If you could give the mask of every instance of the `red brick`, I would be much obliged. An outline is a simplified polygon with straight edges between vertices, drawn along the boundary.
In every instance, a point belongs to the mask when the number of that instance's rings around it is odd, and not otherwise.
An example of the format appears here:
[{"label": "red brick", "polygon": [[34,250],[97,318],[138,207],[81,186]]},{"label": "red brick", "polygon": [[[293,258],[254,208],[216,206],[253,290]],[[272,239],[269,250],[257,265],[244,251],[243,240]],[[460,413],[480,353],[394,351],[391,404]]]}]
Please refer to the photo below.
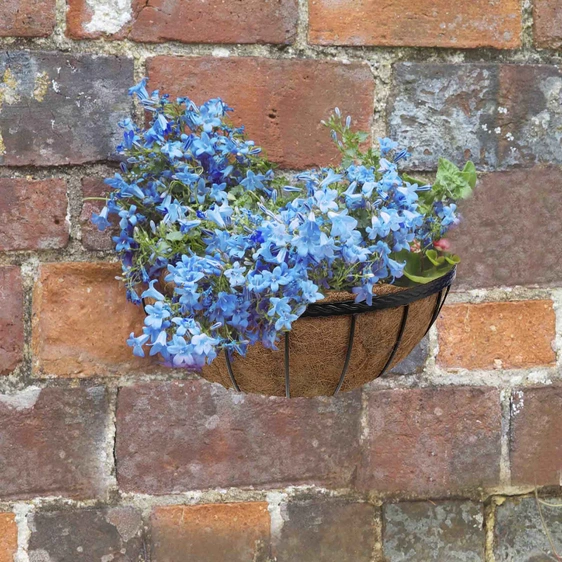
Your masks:
[{"label": "red brick", "polygon": [[555,336],[555,317],[551,300],[501,302],[477,304],[458,304],[445,306],[438,321],[439,345],[438,364],[448,368],[486,369],[501,368],[525,368],[540,365],[554,364],[555,358],[553,343]]},{"label": "red brick", "polygon": [[23,288],[20,269],[14,266],[0,267],[0,376],[12,371],[23,360],[23,342],[24,338],[23,317]]},{"label": "red brick", "polygon": [[[298,17],[298,9],[297,0],[275,0],[267,3],[262,0],[246,0],[242,2],[230,2],[226,3],[221,0],[212,0],[202,3],[196,0],[133,0],[129,19],[119,31],[109,30],[110,34],[101,32],[98,26],[92,25],[96,16],[85,0],[70,0],[67,16],[67,35],[76,38],[94,38],[108,35],[115,39],[128,38],[135,41],[157,43],[167,41],[177,41],[187,43],[221,43],[225,44],[246,43],[272,43],[283,44],[292,43],[296,36]],[[115,12],[113,21],[118,21],[119,15]]]},{"label": "red brick", "polygon": [[183,382],[151,383],[121,388],[118,399],[116,448],[118,481],[123,491],[157,494],[221,487],[242,486],[273,487],[294,484],[316,484],[324,486],[345,487],[352,482],[359,455],[358,437],[361,402],[358,392],[347,393],[336,399],[278,399],[252,395],[240,395],[201,380]]},{"label": "red brick", "polygon": [[446,0],[422,0],[416,3],[405,0],[395,0],[381,4],[376,0],[309,0],[310,28],[309,36],[312,43],[327,45],[366,45],[470,48],[485,47],[508,49],[520,47],[521,19],[520,0],[509,0],[498,2],[491,0],[477,0],[452,4]]},{"label": "red brick", "polygon": [[388,390],[373,392],[368,395],[367,437],[364,446],[363,460],[358,475],[359,487],[384,493],[397,493],[423,495],[448,495],[497,485],[499,481],[501,442],[501,409],[498,389],[467,387],[442,387],[438,388]]},{"label": "red brick", "polygon": [[[96,200],[84,200],[80,217],[80,221],[82,237],[82,244],[86,249],[93,250],[112,250],[115,245],[112,240],[112,235],[118,235],[118,227],[113,229],[109,228],[102,232],[91,221],[91,217],[93,212],[99,213],[104,205],[104,201]],[[103,179],[99,178],[84,178],[82,181],[82,190],[84,198],[93,197],[105,197],[112,189],[105,184]],[[109,221],[117,225],[118,221],[116,217],[112,216]]]},{"label": "red brick", "polygon": [[69,233],[69,226],[66,220],[67,207],[66,184],[64,180],[56,179],[34,181],[21,178],[0,178],[0,251],[46,249],[62,248],[68,243]]},{"label": "red brick", "polygon": [[187,560],[196,560],[200,562],[250,562],[265,562],[269,561],[270,521],[267,503],[256,502],[252,503],[240,503],[188,506],[161,507],[155,508],[151,516],[152,538],[152,561],[157,562],[183,562]]},{"label": "red brick", "polygon": [[0,165],[15,166],[53,166],[93,162],[107,160],[115,157],[115,147],[123,137],[117,123],[130,115],[131,103],[126,91],[133,81],[133,60],[124,57],[35,51],[0,51],[0,77],[9,78],[5,88],[1,88],[3,96],[2,110],[0,114]]},{"label": "red brick", "polygon": [[512,398],[510,451],[512,484],[538,486],[548,485],[559,486],[562,480],[562,386],[550,386],[539,388],[527,388],[514,391]]},{"label": "red brick", "polygon": [[17,529],[14,516],[12,513],[0,513],[0,562],[13,562],[17,549]]},{"label": "red brick", "polygon": [[36,375],[47,375],[85,377],[97,375],[101,376],[126,373],[132,369],[149,369],[152,363],[149,359],[132,356],[132,349],[125,343],[131,332],[141,333],[144,317],[143,309],[127,302],[124,286],[114,278],[122,271],[116,264],[77,263],[55,263],[42,265],[38,282],[35,287],[33,301],[33,331],[32,346],[34,355],[33,370]]},{"label": "red brick", "polygon": [[527,285],[539,285],[553,286],[562,284],[562,246],[552,243],[553,240],[562,240],[562,223],[558,218],[562,205],[562,169],[554,166],[538,166],[531,169],[519,169],[510,171],[489,173],[481,176],[478,186],[473,197],[461,202],[459,208],[464,221],[446,237],[453,242],[453,251],[463,258],[458,270],[457,285],[463,288]]},{"label": "red brick", "polygon": [[93,498],[102,495],[106,488],[104,461],[106,450],[106,428],[108,413],[108,401],[106,393],[102,387],[63,389],[30,387],[15,394],[0,395],[0,425],[1,429],[0,452],[0,499],[9,500],[59,495],[79,499]]},{"label": "red brick", "polygon": [[233,122],[246,125],[249,137],[262,145],[270,159],[288,168],[300,168],[337,162],[337,150],[331,141],[329,131],[319,122],[328,117],[335,107],[339,106],[344,114],[350,114],[359,128],[369,132],[373,111],[374,81],[367,64],[356,62],[345,64],[333,61],[295,60],[283,60],[260,58],[222,58],[202,57],[196,58],[156,57],[147,61],[151,88],[157,88],[174,96],[187,96],[199,103],[214,97],[222,97],[235,111],[232,115]]},{"label": "red brick", "polygon": [[0,4],[0,36],[6,37],[10,36],[23,37],[45,37],[51,34],[55,25],[55,0],[3,0]]},{"label": "red brick", "polygon": [[562,0],[536,0],[533,2],[534,32],[535,43],[538,47],[558,49],[562,46]]}]

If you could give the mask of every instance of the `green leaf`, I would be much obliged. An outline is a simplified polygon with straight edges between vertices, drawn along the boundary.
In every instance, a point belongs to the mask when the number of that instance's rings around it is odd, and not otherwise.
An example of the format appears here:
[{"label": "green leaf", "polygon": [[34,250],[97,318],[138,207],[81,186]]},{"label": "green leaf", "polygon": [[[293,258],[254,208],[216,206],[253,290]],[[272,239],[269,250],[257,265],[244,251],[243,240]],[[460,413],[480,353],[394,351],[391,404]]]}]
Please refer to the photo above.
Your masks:
[{"label": "green leaf", "polygon": [[454,254],[453,254],[449,256],[445,256],[446,261],[450,264],[453,265],[459,264],[461,260],[459,256]]},{"label": "green leaf", "polygon": [[177,231],[174,231],[167,234],[166,239],[169,241],[178,241],[182,240],[184,236],[181,232]]},{"label": "green leaf", "polygon": [[428,250],[425,254],[429,261],[436,266],[442,265],[444,263],[445,259],[444,257],[440,257],[437,252],[436,250],[432,249]]},{"label": "green leaf", "polygon": [[425,186],[428,182],[425,180],[417,178],[415,178],[405,173],[402,176],[405,181],[411,184],[415,184],[421,186]]},{"label": "green leaf", "polygon": [[473,190],[475,188],[477,181],[477,174],[475,166],[472,161],[468,161],[465,165],[462,172],[464,178]]}]

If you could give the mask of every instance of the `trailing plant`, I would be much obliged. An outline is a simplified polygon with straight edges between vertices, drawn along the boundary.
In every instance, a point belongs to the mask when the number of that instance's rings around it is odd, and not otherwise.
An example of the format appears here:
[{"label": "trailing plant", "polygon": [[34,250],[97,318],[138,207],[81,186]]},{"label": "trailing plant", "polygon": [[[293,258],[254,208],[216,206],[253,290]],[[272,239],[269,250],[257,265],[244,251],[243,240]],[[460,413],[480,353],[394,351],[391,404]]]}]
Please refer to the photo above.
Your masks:
[{"label": "trailing plant", "polygon": [[444,234],[459,221],[455,201],[470,195],[477,179],[471,162],[462,170],[442,158],[434,184],[399,173],[398,164],[410,155],[388,139],[379,139],[380,149],[363,148],[368,136],[351,128],[351,118],[344,119],[338,109],[326,123],[342,155],[341,165],[306,171],[293,177],[277,172],[254,142],[245,138],[243,128],[233,126],[226,117],[231,110],[220,98],[198,106],[186,97],[173,101],[157,92],[148,95],[145,80],[129,90],[152,116],[148,127],[142,129],[129,120],[119,123],[124,130],[123,143],[118,149],[123,158],[120,172],[105,181],[112,189],[105,208],[91,219],[103,230],[109,226],[111,214],[119,220],[120,234],[113,239],[121,261],[128,298],[136,304],[151,298],[142,332],[128,340],[136,355],[159,354],[172,365],[198,368],[213,360],[221,349],[245,354],[248,345],[260,342],[273,349],[281,333],[288,330],[309,304],[322,299],[329,290],[353,292],[356,301],[371,303],[379,283],[424,283],[447,272],[459,259],[449,253]]}]

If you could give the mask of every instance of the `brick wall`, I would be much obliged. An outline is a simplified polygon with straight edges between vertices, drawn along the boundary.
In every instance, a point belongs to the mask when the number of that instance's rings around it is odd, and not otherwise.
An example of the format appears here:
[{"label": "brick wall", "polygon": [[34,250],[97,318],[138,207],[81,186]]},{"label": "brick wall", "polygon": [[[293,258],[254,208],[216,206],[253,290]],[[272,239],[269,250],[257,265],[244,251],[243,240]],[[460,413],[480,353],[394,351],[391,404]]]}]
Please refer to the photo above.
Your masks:
[{"label": "brick wall", "polygon": [[[249,0],[242,2],[173,0],[3,0],[0,13],[0,562],[121,560],[241,562],[509,561],[551,560],[544,524],[562,553],[561,508],[536,502],[534,493],[559,506],[562,463],[562,251],[562,137],[562,0],[475,0],[470,2],[343,0]],[[472,157],[484,175],[474,198],[464,204],[465,221],[453,240],[464,259],[456,288],[428,339],[392,373],[360,390],[331,399],[286,401],[234,394],[190,376],[132,356],[123,340],[142,319],[141,311],[124,303],[108,238],[94,231],[87,219],[98,204],[82,198],[104,194],[101,178],[112,171],[117,119],[130,114],[141,117],[126,96],[127,87],[146,74],[152,86],[202,99],[219,94],[238,110],[235,115],[283,168],[296,169],[330,162],[335,157],[320,121],[337,104],[375,136],[388,133],[412,149],[411,168],[431,173],[441,153],[457,161]]]}]

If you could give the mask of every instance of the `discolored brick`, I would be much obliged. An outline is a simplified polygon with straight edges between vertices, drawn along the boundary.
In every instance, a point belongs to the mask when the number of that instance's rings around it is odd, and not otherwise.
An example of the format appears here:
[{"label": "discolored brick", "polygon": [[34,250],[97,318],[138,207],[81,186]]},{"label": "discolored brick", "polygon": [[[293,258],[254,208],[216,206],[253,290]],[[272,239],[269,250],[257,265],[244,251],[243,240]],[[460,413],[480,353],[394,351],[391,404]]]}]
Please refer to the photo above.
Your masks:
[{"label": "discolored brick", "polygon": [[0,54],[0,76],[4,77],[0,87],[2,110],[0,114],[0,164],[12,166],[77,164],[105,160],[113,156],[116,145],[121,138],[118,122],[129,115],[131,106],[126,92],[133,80],[133,60],[122,57],[93,55],[75,55],[51,52],[31,51],[5,51]]},{"label": "discolored brick", "polygon": [[0,395],[0,499],[6,500],[31,498],[43,496],[61,496],[79,499],[93,498],[103,494],[106,488],[104,461],[108,404],[106,393],[102,387],[83,389],[45,388],[29,387],[17,393]]},{"label": "discolored brick", "polygon": [[404,562],[412,560],[422,560],[426,562],[485,562],[485,553],[484,510],[483,505],[466,501],[434,501],[430,502],[405,502],[394,504],[386,504],[383,508],[383,549],[386,562]]},{"label": "discolored brick", "polygon": [[471,158],[478,167],[485,169],[504,169],[522,165],[527,167],[537,164],[562,164],[562,111],[559,99],[562,77],[560,69],[554,65],[494,64],[402,63],[395,65],[393,87],[389,109],[390,135],[402,145],[410,148],[413,156],[408,165],[413,169],[431,170],[436,168],[440,155],[460,164]]},{"label": "discolored brick", "polygon": [[538,47],[545,48],[559,49],[562,45],[562,0],[535,0],[533,3],[533,12],[534,34],[535,43]]},{"label": "discolored brick", "polygon": [[0,251],[23,250],[38,250],[62,248],[67,245],[69,237],[69,225],[66,219],[68,205],[66,191],[66,184],[64,180],[56,179],[34,181],[22,178],[0,178]]},{"label": "discolored brick", "polygon": [[[508,499],[496,508],[494,535],[494,562],[550,562],[557,559],[546,534],[547,531],[558,553],[562,550],[562,519],[560,515],[560,498],[542,498],[538,500],[533,497],[518,499]],[[538,501],[541,502],[539,511]]]},{"label": "discolored brick", "polygon": [[499,302],[475,304],[457,304],[445,306],[437,322],[439,338],[438,364],[448,368],[484,369],[505,368],[526,368],[534,366],[554,364],[556,358],[553,348],[553,343],[555,336],[555,318],[552,301],[538,300],[534,301]]},{"label": "discolored brick", "polygon": [[548,386],[539,388],[524,388],[514,391],[512,396],[510,442],[511,479],[513,485],[524,485],[539,486],[548,485],[559,486],[562,479],[562,442],[560,438],[562,434],[562,386]]},{"label": "discolored brick", "polygon": [[226,560],[230,562],[268,562],[270,547],[270,519],[267,502],[216,504],[189,506],[159,507],[154,509],[151,519],[152,539],[152,561],[157,562],[183,562],[187,560],[196,560],[200,562],[222,562]]},{"label": "discolored brick", "polygon": [[0,4],[0,36],[5,37],[45,37],[51,34],[54,28],[56,20],[55,11],[55,0],[3,0]]},{"label": "discolored brick", "polygon": [[220,97],[235,110],[232,116],[234,123],[246,125],[248,136],[261,145],[272,160],[287,168],[301,168],[335,162],[338,152],[331,140],[328,129],[321,124],[321,120],[328,118],[335,107],[339,106],[344,114],[350,114],[359,128],[369,131],[373,112],[374,80],[367,64],[355,62],[345,64],[333,61],[287,59],[283,60],[253,57],[241,58],[185,57],[157,57],[147,60],[151,88],[157,88],[174,96],[187,96],[199,103],[215,97]]},{"label": "discolored brick", "polygon": [[495,167],[497,163],[497,142],[494,133],[499,81],[497,66],[492,64],[473,64],[401,63],[394,66],[393,88],[389,110],[390,136],[413,153],[407,165],[413,169],[424,170],[434,170],[441,155],[459,164],[467,159],[472,159],[479,167]]},{"label": "discolored brick", "polygon": [[193,0],[174,0],[162,1],[132,0],[129,8],[125,6],[113,6],[108,19],[103,12],[103,4],[97,11],[88,0],[70,0],[67,15],[67,34],[77,39],[107,36],[117,39],[127,38],[134,41],[158,43],[168,41],[177,41],[187,43],[221,43],[225,44],[248,43],[268,43],[285,44],[292,43],[296,36],[298,17],[297,0],[277,0],[265,2],[261,0],[249,0],[225,3],[219,0],[213,0],[203,3]]},{"label": "discolored brick", "polygon": [[414,3],[403,0],[381,3],[374,0],[346,0],[335,2],[331,0],[309,0],[310,39],[312,43],[327,45],[361,45],[468,48],[489,47],[504,49],[516,48],[520,45],[521,23],[521,9],[519,0],[496,2],[492,0],[478,0],[452,5],[445,0],[424,0]]},{"label": "discolored brick", "polygon": [[562,104],[560,103],[562,86],[562,70],[556,65],[501,65],[500,80],[501,85],[498,108],[502,108],[502,112],[498,112],[497,126],[500,133],[497,137],[499,144],[499,158],[502,168],[517,166],[530,166],[543,163],[562,164]]},{"label": "discolored brick", "polygon": [[375,545],[375,535],[374,524],[377,508],[366,503],[356,503],[338,499],[321,498],[306,500],[295,500],[282,507],[283,525],[274,549],[277,562],[340,562],[344,560],[353,560],[353,562],[372,562]]},{"label": "discolored brick", "polygon": [[30,562],[55,561],[90,562],[94,561],[113,562],[139,562],[143,559],[142,519],[140,511],[130,507],[112,507],[114,508],[95,509],[89,508],[31,513],[29,517],[29,526],[31,530],[28,548]]},{"label": "discolored brick", "polygon": [[463,218],[461,225],[447,236],[453,243],[452,250],[463,258],[458,269],[457,286],[466,289],[500,286],[537,285],[557,286],[562,282],[562,258],[559,254],[559,247],[551,241],[562,239],[562,225],[558,218],[562,205],[562,169],[554,166],[538,166],[533,168],[483,174],[473,197],[460,203],[459,208]]},{"label": "discolored brick", "polygon": [[448,495],[498,484],[501,446],[501,411],[498,390],[489,388],[467,387],[420,388],[370,391],[367,398],[367,427],[362,459],[358,474],[358,486],[363,489],[392,494]]},{"label": "discolored brick", "polygon": [[[91,250],[113,250],[115,245],[111,237],[119,234],[119,230],[116,225],[114,229],[109,228],[102,232],[91,222],[92,212],[99,213],[104,205],[104,201],[84,199],[80,218],[80,222],[82,237],[82,243],[85,248]],[[82,183],[82,190],[84,198],[95,197],[104,197],[108,195],[111,190],[111,188],[105,184],[103,178],[83,178]],[[117,218],[113,215],[109,220],[115,225],[119,224]]]},{"label": "discolored brick", "polygon": [[23,322],[23,287],[20,268],[15,266],[0,267],[0,375],[6,375],[16,368],[23,358],[24,331]]},{"label": "discolored brick", "polygon": [[11,513],[0,513],[0,562],[13,562],[17,549],[17,529],[14,515]]},{"label": "discolored brick", "polygon": [[121,389],[118,400],[116,453],[118,481],[124,491],[158,494],[219,487],[244,486],[274,487],[295,484],[316,484],[325,486],[344,487],[351,483],[359,454],[358,438],[361,403],[359,393],[347,393],[335,399],[280,399],[234,393],[201,380],[180,382],[139,384]]},{"label": "discolored brick", "polygon": [[146,358],[135,357],[126,342],[131,332],[141,333],[145,315],[142,309],[126,301],[126,293],[122,283],[115,280],[122,270],[115,263],[47,263],[41,266],[39,279],[34,289],[33,306],[33,331],[32,344],[34,356],[33,368],[36,375],[47,375],[83,377],[124,374],[132,370],[150,370],[156,362]]}]

